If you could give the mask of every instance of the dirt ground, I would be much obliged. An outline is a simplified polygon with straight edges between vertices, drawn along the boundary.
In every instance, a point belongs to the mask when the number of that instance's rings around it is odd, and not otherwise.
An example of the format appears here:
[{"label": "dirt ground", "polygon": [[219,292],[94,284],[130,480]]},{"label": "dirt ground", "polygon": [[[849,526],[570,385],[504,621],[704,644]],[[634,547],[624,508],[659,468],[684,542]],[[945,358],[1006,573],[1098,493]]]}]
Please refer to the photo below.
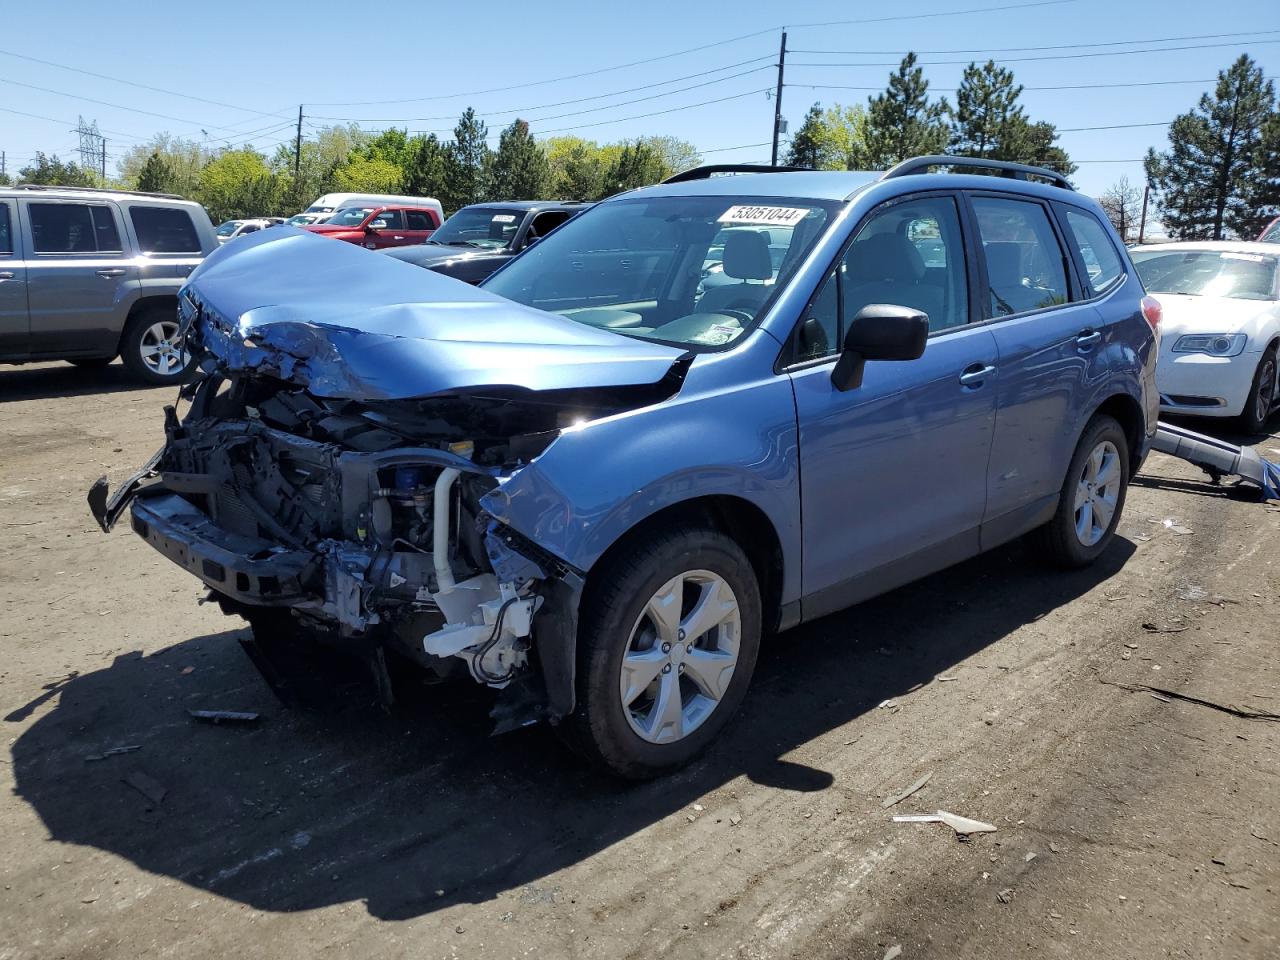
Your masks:
[{"label": "dirt ground", "polygon": [[[1280,509],[1205,483],[1193,467],[1155,454],[1134,484],[1116,544],[1093,570],[1064,575],[1042,569],[1020,543],[767,642],[745,709],[717,749],[679,776],[636,787],[584,772],[544,727],[490,739],[484,697],[471,692],[428,695],[391,717],[362,695],[325,714],[282,710],[237,645],[245,625],[200,604],[198,584],[122,527],[109,537],[95,529],[83,493],[102,472],[122,480],[158,446],[167,392],[134,388],[117,364],[96,373],[53,364],[0,370],[0,783],[0,958],[655,958],[885,958],[1028,958],[1280,958],[1280,726],[1146,690],[1144,685],[1258,712],[1280,713],[1277,635]],[[943,809],[996,824],[999,831],[962,842],[944,825],[891,823],[891,815]],[[246,709],[263,715],[253,727],[197,725],[186,708]],[[890,810],[881,803],[930,772],[926,786]],[[1263,454],[1280,458],[1280,440],[1262,439]]]}]

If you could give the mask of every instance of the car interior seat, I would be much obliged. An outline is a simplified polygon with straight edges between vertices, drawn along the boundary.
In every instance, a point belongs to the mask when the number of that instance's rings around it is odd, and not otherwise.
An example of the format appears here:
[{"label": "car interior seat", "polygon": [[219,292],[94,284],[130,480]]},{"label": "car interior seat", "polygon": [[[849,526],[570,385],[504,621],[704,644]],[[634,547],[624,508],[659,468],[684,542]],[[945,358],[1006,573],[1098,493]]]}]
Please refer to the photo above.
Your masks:
[{"label": "car interior seat", "polygon": [[903,306],[922,311],[934,319],[934,328],[943,319],[944,291],[924,281],[926,269],[923,260],[913,244],[904,237],[896,234],[885,233],[874,235],[854,244],[846,276],[844,316],[851,318],[864,306],[877,303]]},{"label": "car interior seat", "polygon": [[762,233],[750,230],[740,230],[727,234],[724,245],[722,267],[723,275],[740,282],[708,287],[702,295],[695,310],[700,313],[721,313],[727,310],[740,310],[754,315],[772,291],[772,286],[763,282],[773,279],[773,273],[768,240]]}]

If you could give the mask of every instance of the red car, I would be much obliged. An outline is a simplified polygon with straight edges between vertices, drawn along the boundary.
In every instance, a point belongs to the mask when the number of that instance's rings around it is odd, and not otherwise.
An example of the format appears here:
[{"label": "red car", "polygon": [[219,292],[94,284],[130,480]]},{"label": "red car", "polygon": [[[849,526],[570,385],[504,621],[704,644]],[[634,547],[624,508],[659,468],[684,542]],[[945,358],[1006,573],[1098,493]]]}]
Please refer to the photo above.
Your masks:
[{"label": "red car", "polygon": [[440,224],[438,212],[428,207],[396,206],[378,206],[374,207],[352,207],[339,210],[325,223],[305,226],[303,230],[375,249],[424,243]]}]

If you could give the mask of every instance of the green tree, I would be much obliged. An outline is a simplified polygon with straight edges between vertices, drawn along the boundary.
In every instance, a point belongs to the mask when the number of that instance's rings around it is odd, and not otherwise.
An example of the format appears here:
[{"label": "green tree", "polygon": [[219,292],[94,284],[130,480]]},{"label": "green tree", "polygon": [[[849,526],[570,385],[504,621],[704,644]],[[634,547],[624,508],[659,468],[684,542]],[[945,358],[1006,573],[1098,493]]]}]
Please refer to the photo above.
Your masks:
[{"label": "green tree", "polygon": [[634,142],[623,141],[612,154],[613,158],[604,173],[599,198],[659,182],[672,173],[664,164],[660,154],[650,145],[638,140]]},{"label": "green tree", "polygon": [[[1255,154],[1255,175],[1250,178],[1246,193],[1248,206],[1256,212],[1259,221],[1268,222],[1280,214],[1280,112],[1272,112],[1263,125],[1259,144]],[[1252,240],[1254,233],[1250,232],[1245,235]]]},{"label": "green tree", "polygon": [[159,153],[153,152],[140,170],[137,180],[137,189],[142,191],[163,193],[174,192],[175,186],[175,177],[173,168]]},{"label": "green tree", "polygon": [[396,128],[387,128],[355,149],[369,159],[380,159],[402,168],[407,168],[412,149],[407,131]]},{"label": "green tree", "polygon": [[121,180],[126,186],[139,187],[139,179],[144,168],[153,155],[158,156],[169,168],[170,176],[164,192],[171,192],[190,197],[194,196],[198,185],[201,170],[214,156],[214,152],[201,142],[174,137],[166,133],[159,133],[143,143],[138,144],[128,150],[116,165]]},{"label": "green tree", "polygon": [[837,103],[823,109],[820,104],[814,104],[807,113],[801,126],[792,139],[792,145],[787,155],[787,163],[791,165],[830,170],[855,169],[860,168],[866,132],[866,111],[859,105],[846,106]]},{"label": "green tree", "polygon": [[68,186],[97,186],[97,179],[94,174],[79,167],[73,162],[61,162],[56,155],[48,156],[38,150],[33,163],[18,169],[18,182],[47,185]]},{"label": "green tree", "polygon": [[949,110],[946,100],[932,102],[928,95],[928,81],[923,78],[923,69],[916,65],[916,54],[912,51],[904,57],[895,73],[890,75],[888,86],[884,92],[868,100],[865,135],[857,166],[867,169],[885,169],[907,158],[944,152],[950,136],[946,118]]},{"label": "green tree", "polygon": [[[1241,55],[1229,69],[1219,72],[1214,91],[1203,95],[1194,109],[1175,118],[1169,129],[1170,150],[1161,154],[1149,149],[1145,162],[1147,176],[1157,196],[1158,209],[1166,230],[1176,239],[1222,239],[1231,233],[1252,238],[1268,217],[1267,182],[1276,183],[1275,149],[1280,141],[1280,131],[1275,130],[1276,97],[1273,85],[1249,56]],[[1278,197],[1272,192],[1269,204],[1274,205]]]},{"label": "green tree", "polygon": [[337,170],[344,165],[351,154],[362,147],[369,137],[354,124],[346,126],[333,126],[318,130],[314,138],[303,139],[298,160],[298,175],[294,177],[295,142],[281,143],[276,149],[271,161],[271,167],[287,186],[284,203],[291,212],[302,210],[320,196],[335,189],[334,180]]},{"label": "green tree", "polygon": [[1065,151],[1056,145],[1057,129],[1050,123],[1029,121],[1019,101],[1023,86],[1015,83],[1013,73],[989,60],[982,67],[972,62],[965,68],[952,115],[950,150],[959,155],[1042,165],[1069,176],[1076,168]]},{"label": "green tree", "polygon": [[823,167],[822,147],[823,121],[823,112],[820,103],[814,103],[808,110],[802,123],[792,136],[784,161],[786,165],[816,170]]},{"label": "green tree", "polygon": [[693,168],[701,164],[702,160],[701,154],[693,144],[673,136],[649,136],[640,138],[640,142],[651,148],[657,153],[669,175]]},{"label": "green tree", "polygon": [[604,162],[601,149],[596,142],[573,136],[561,136],[543,140],[543,148],[547,156],[549,171],[549,196],[566,200],[594,200],[600,195],[604,172]]},{"label": "green tree", "polygon": [[488,197],[498,200],[525,200],[545,197],[549,180],[549,165],[545,154],[530,134],[527,121],[517,119],[501,133],[497,151],[490,155],[486,178]]},{"label": "green tree", "polygon": [[263,155],[251,149],[225,151],[207,164],[201,172],[195,196],[205,207],[216,224],[225,220],[280,214],[283,210],[286,182],[272,171]]},{"label": "green tree", "polygon": [[406,159],[404,165],[404,179],[403,188],[408,195],[440,198],[445,192],[446,150],[435,134],[414,136],[408,143]]},{"label": "green tree", "polygon": [[487,142],[487,125],[477,117],[473,108],[468,107],[461,117],[454,131],[454,140],[446,146],[444,162],[444,187],[439,198],[448,214],[461,207],[484,200],[486,194],[485,173],[490,152]]},{"label": "green tree", "polygon": [[370,158],[361,154],[351,154],[343,165],[334,172],[332,183],[335,190],[341,192],[387,194],[394,194],[400,191],[404,178],[404,172],[401,167],[383,157]]}]

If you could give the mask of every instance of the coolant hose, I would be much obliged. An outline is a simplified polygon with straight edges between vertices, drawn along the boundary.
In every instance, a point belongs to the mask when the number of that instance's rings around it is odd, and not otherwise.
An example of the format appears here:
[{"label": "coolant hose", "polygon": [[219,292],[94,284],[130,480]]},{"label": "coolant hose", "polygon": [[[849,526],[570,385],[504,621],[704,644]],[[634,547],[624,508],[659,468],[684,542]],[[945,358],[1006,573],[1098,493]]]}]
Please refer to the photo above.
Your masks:
[{"label": "coolant hose", "polygon": [[460,474],[459,470],[452,468],[444,468],[439,475],[434,486],[433,517],[433,563],[436,575],[438,592],[443,593],[454,588],[455,580],[448,557],[450,522],[450,503],[452,486]]}]

